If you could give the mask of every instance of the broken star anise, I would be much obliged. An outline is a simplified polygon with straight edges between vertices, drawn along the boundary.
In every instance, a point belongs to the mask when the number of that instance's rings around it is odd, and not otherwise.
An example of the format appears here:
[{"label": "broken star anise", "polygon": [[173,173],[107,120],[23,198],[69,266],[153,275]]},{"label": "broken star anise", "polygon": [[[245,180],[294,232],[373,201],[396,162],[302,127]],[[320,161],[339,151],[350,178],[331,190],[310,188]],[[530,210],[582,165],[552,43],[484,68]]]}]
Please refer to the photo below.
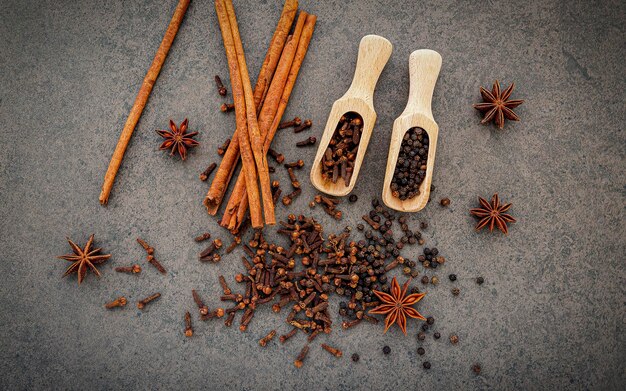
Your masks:
[{"label": "broken star anise", "polygon": [[512,110],[523,103],[523,100],[508,100],[516,84],[512,84],[501,93],[499,82],[496,80],[493,85],[491,92],[480,86],[480,92],[483,98],[484,102],[479,104],[475,104],[474,108],[484,113],[484,117],[481,123],[486,124],[493,120],[499,129],[504,129],[505,118],[510,120],[519,121],[520,119]]},{"label": "broken star anise", "polygon": [[67,237],[67,239],[74,253],[57,257],[72,262],[64,274],[63,277],[73,273],[78,273],[78,283],[80,284],[86,275],[88,266],[99,278],[100,272],[96,269],[95,265],[105,262],[112,255],[108,254],[99,254],[102,249],[101,248],[91,249],[95,235],[92,234],[83,250]]},{"label": "broken star anise", "polygon": [[396,322],[406,336],[406,324],[407,316],[416,319],[426,320],[419,312],[411,307],[424,297],[425,293],[417,293],[406,296],[407,291],[410,279],[405,283],[401,289],[395,277],[394,277],[391,284],[390,294],[384,292],[373,290],[374,294],[381,300],[382,304],[369,311],[370,314],[378,314],[387,315],[385,322],[385,333]]},{"label": "broken star anise", "polygon": [[187,149],[197,146],[200,143],[192,138],[198,134],[197,132],[186,133],[188,126],[188,119],[185,119],[178,128],[172,120],[170,120],[170,127],[171,131],[167,130],[155,130],[162,137],[166,139],[161,145],[159,149],[162,150],[166,150],[171,149],[170,155],[174,155],[177,151],[183,160],[185,160],[187,156]]},{"label": "broken star anise", "polygon": [[485,199],[479,196],[479,201],[482,207],[470,209],[471,214],[480,219],[475,228],[477,231],[489,225],[491,233],[496,225],[504,234],[508,234],[508,230],[507,223],[515,223],[516,221],[512,216],[506,213],[512,205],[511,203],[503,205],[501,203],[497,193],[493,195],[490,203]]}]

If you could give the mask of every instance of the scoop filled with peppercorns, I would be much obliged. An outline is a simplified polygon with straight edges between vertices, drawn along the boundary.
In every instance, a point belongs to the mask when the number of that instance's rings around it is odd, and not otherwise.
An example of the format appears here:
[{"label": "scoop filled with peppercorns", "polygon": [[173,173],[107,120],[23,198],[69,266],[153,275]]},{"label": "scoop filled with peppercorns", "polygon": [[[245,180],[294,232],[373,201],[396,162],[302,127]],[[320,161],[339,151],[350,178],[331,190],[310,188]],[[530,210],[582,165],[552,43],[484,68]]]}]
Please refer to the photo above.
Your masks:
[{"label": "scoop filled with peppercorns", "polygon": [[441,65],[441,57],[437,52],[430,50],[417,50],[411,54],[409,63],[410,83],[409,100],[403,113],[394,123],[388,158],[382,197],[385,204],[392,209],[407,212],[414,212],[423,209],[428,201],[434,164],[438,127],[432,115],[431,102],[434,89]]}]

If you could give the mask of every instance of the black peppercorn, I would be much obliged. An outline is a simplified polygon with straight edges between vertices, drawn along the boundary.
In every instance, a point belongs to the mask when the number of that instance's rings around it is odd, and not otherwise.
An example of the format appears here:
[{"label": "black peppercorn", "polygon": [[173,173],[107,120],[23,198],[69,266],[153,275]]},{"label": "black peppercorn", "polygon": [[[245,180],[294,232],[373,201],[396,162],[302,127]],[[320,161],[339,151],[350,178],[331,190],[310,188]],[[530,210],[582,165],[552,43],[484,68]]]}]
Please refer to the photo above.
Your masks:
[{"label": "black peppercorn", "polygon": [[420,341],[424,341],[426,336],[426,334],[425,333],[420,331],[417,335],[417,339]]},{"label": "black peppercorn", "polygon": [[456,274],[450,274],[449,276],[449,280],[453,282],[457,280],[457,278]]},{"label": "black peppercorn", "polygon": [[435,320],[434,317],[428,317],[427,319],[427,323],[430,325],[434,324]]},{"label": "black peppercorn", "polygon": [[430,362],[427,361],[423,363],[423,367],[426,369],[430,369],[431,367],[431,366]]},{"label": "black peppercorn", "polygon": [[389,346],[384,346],[383,349],[383,353],[386,355],[390,354],[391,350]]},{"label": "black peppercorn", "polygon": [[358,197],[354,194],[353,194],[349,196],[349,202],[353,203],[357,201],[358,199]]},{"label": "black peppercorn", "polygon": [[353,362],[358,362],[360,358],[358,354],[357,353],[353,353],[355,354],[352,354],[351,358]]},{"label": "black peppercorn", "polygon": [[439,332],[435,332],[433,335],[434,339],[438,339],[442,336],[441,335]]},{"label": "black peppercorn", "polygon": [[484,282],[484,278],[482,277],[478,277],[476,278],[476,282],[478,285],[482,285]]},{"label": "black peppercorn", "polygon": [[478,364],[476,363],[472,365],[472,371],[477,375],[479,375],[481,372],[481,366]]},{"label": "black peppercorn", "polygon": [[425,349],[422,347],[420,347],[417,349],[417,353],[420,355],[424,355],[425,353]]}]

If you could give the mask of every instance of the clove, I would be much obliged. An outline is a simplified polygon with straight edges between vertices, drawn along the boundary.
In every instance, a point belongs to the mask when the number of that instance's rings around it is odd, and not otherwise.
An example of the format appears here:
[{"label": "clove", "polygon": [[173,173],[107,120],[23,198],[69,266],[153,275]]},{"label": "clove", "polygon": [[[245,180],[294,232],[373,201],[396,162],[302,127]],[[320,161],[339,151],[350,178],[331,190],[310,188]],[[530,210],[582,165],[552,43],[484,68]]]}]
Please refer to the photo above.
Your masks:
[{"label": "clove", "polygon": [[294,129],[294,133],[299,133],[303,131],[312,126],[312,121],[308,119],[307,119],[300,125],[295,128]]},{"label": "clove", "polygon": [[228,148],[231,142],[231,139],[229,138],[225,140],[225,141],[217,150],[218,155],[224,155],[225,152]]},{"label": "clove", "polygon": [[217,250],[222,247],[222,241],[219,239],[215,239],[205,250],[200,253],[199,257],[200,261],[206,261],[211,260],[216,261],[216,257],[213,256],[213,252]]},{"label": "clove", "polygon": [[205,240],[210,239],[211,235],[211,234],[207,232],[200,235],[193,239],[197,242],[201,242]]},{"label": "clove", "polygon": [[192,294],[194,301],[198,307],[200,315],[203,316],[208,314],[208,308],[203,302],[196,290],[192,289]]},{"label": "clove", "polygon": [[268,153],[278,164],[282,164],[283,163],[285,158],[284,156],[273,149],[271,148],[268,149]]},{"label": "clove", "polygon": [[127,267],[116,267],[115,270],[116,272],[127,273],[131,273],[136,274],[141,272],[142,271],[141,267],[137,264],[134,264],[134,265]]},{"label": "clove", "polygon": [[331,354],[338,358],[342,357],[342,351],[336,348],[334,348],[326,344],[322,343],[321,346],[322,348]]},{"label": "clove", "polygon": [[139,238],[137,238],[137,242],[145,249],[148,255],[147,254],[147,259],[149,263],[153,265],[160,273],[165,274],[166,274],[166,270],[165,269],[155,257],[153,256],[154,252],[154,248],[149,245],[143,240]]},{"label": "clove", "polygon": [[296,146],[299,147],[303,147],[313,145],[315,144],[317,140],[316,137],[310,137],[302,141],[296,143]]},{"label": "clove", "polygon": [[218,165],[214,162],[213,161],[199,176],[200,180],[202,181],[206,181],[211,174],[217,166]]},{"label": "clove", "polygon": [[300,159],[300,160],[291,163],[287,163],[283,166],[286,168],[302,168],[304,165],[304,161]]},{"label": "clove", "polygon": [[308,353],[309,349],[309,345],[308,344],[304,346],[296,358],[294,362],[294,363],[297,368],[301,368],[303,364],[303,361],[306,357]]},{"label": "clove", "polygon": [[192,324],[190,312],[189,314],[188,310],[185,314],[184,321],[185,319],[185,336],[187,337],[191,337],[193,334]]},{"label": "clove", "polygon": [[127,303],[127,301],[125,297],[121,296],[111,302],[105,304],[105,308],[110,309],[118,307],[124,307]]},{"label": "clove", "polygon": [[299,117],[295,117],[293,120],[289,121],[281,122],[278,126],[278,130],[288,128],[288,127],[299,126],[302,122],[300,118]]},{"label": "clove", "polygon": [[293,192],[283,197],[282,201],[283,205],[287,206],[291,204],[293,200],[293,199],[300,195],[302,191],[300,188],[296,188]]},{"label": "clove", "polygon": [[230,288],[229,288],[225,279],[223,275],[220,275],[218,278],[223,291],[224,295],[230,295],[232,292]]},{"label": "clove", "polygon": [[225,86],[223,84],[221,78],[217,75],[215,75],[215,80],[219,95],[224,96],[226,96],[227,92],[227,90]]},{"label": "clove", "polygon": [[260,340],[259,339],[259,344],[261,347],[265,347],[269,341],[270,342],[273,339],[276,334],[276,330],[271,330],[267,335]]},{"label": "clove", "polygon": [[289,167],[287,169],[290,180],[292,185],[294,189],[298,189],[300,188],[300,184],[293,170],[293,168]]},{"label": "clove", "polygon": [[138,302],[137,307],[138,309],[142,309],[149,303],[159,298],[161,295],[160,293],[156,293]]}]

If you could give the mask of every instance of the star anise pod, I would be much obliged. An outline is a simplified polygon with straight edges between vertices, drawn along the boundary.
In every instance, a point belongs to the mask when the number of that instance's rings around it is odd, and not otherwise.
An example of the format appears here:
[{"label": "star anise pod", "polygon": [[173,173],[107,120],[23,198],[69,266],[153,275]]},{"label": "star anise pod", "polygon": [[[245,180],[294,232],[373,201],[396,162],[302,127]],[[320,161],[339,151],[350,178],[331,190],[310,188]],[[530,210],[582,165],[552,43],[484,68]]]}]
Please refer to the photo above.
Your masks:
[{"label": "star anise pod", "polygon": [[479,104],[475,104],[474,108],[484,113],[484,117],[481,123],[486,124],[493,120],[499,129],[503,129],[505,121],[505,118],[510,120],[519,121],[520,119],[512,110],[523,103],[523,100],[508,100],[516,84],[512,84],[501,93],[499,82],[496,80],[493,85],[491,92],[480,86],[480,92],[483,98],[484,102]]},{"label": "star anise pod", "polygon": [[166,139],[161,145],[159,149],[162,150],[166,150],[171,149],[170,156],[175,154],[176,150],[184,161],[187,156],[187,149],[197,146],[200,143],[192,138],[198,134],[197,132],[186,133],[188,126],[188,119],[185,119],[178,128],[172,120],[169,121],[171,131],[167,130],[155,130],[162,137]]},{"label": "star anise pod", "polygon": [[512,216],[506,213],[513,204],[510,203],[502,205],[497,193],[493,195],[490,203],[485,199],[479,196],[479,201],[482,207],[470,209],[471,214],[480,219],[475,228],[477,231],[488,225],[491,232],[492,232],[495,226],[505,234],[508,234],[508,230],[507,223],[515,223],[516,221]]},{"label": "star anise pod", "polygon": [[96,269],[95,265],[105,262],[112,255],[108,254],[99,254],[102,250],[101,248],[91,249],[93,243],[94,235],[92,234],[83,250],[67,237],[67,239],[74,253],[57,257],[72,262],[64,274],[63,277],[73,273],[78,273],[78,283],[80,284],[86,275],[88,266],[99,278],[100,272]]},{"label": "star anise pod", "polygon": [[374,294],[381,300],[382,304],[369,311],[370,314],[378,314],[387,315],[385,322],[385,333],[396,322],[406,336],[406,324],[407,316],[416,319],[426,320],[419,312],[411,307],[424,297],[425,293],[417,293],[406,296],[407,291],[410,279],[405,283],[401,289],[395,277],[394,277],[391,284],[390,294],[384,292],[373,290]]}]

